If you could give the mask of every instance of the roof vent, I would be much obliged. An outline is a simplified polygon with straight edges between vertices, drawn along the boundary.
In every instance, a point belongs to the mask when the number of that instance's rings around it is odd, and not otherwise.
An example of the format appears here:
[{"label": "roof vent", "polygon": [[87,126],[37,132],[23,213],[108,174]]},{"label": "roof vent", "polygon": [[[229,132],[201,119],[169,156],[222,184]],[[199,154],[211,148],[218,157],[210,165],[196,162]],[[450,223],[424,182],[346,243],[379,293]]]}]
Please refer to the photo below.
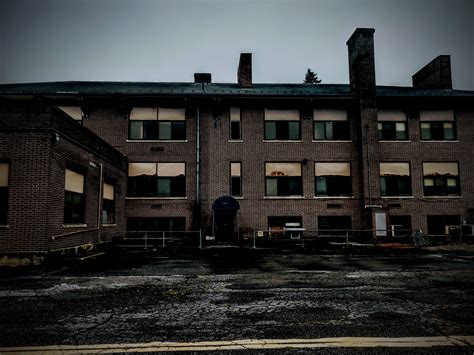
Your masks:
[{"label": "roof vent", "polygon": [[194,82],[197,83],[205,83],[207,84],[212,82],[212,80],[211,73],[194,73]]}]

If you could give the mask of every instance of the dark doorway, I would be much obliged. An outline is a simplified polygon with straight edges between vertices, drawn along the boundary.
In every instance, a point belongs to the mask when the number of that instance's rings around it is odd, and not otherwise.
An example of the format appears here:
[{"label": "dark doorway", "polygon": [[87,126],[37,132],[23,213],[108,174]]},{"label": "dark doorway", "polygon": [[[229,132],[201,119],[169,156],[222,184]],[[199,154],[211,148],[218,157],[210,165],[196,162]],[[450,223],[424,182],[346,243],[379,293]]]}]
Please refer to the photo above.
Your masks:
[{"label": "dark doorway", "polygon": [[212,206],[213,212],[213,230],[216,241],[223,242],[232,242],[237,241],[235,235],[238,227],[237,222],[237,212],[240,208],[239,204],[233,197],[229,196],[222,196],[215,200]]}]

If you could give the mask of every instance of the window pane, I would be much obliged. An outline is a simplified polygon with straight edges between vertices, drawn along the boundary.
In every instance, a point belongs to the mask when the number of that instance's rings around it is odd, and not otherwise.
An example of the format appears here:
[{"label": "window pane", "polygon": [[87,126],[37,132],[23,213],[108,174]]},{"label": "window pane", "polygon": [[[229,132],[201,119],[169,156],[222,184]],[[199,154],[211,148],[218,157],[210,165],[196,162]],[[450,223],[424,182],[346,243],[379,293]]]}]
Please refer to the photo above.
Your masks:
[{"label": "window pane", "polygon": [[230,131],[231,140],[239,140],[241,139],[240,128],[240,122],[238,121],[232,121],[230,126],[231,132]]},{"label": "window pane", "polygon": [[265,122],[265,139],[268,140],[276,140],[276,122]]},{"label": "window pane", "polygon": [[432,139],[431,138],[431,128],[430,123],[424,123],[422,122],[420,126],[421,128],[421,139],[428,140]]},{"label": "window pane", "polygon": [[171,122],[159,122],[159,139],[167,140],[171,139]]},{"label": "window pane", "polygon": [[157,185],[158,196],[161,197],[167,197],[171,196],[171,178],[158,178]]},{"label": "window pane", "polygon": [[325,122],[326,132],[326,139],[329,140],[334,140],[333,129],[333,122]]},{"label": "window pane", "polygon": [[241,178],[238,176],[232,176],[231,179],[231,195],[234,196],[241,196]]},{"label": "window pane", "polygon": [[158,122],[156,121],[143,121],[143,138],[147,140],[157,140],[158,138]]},{"label": "window pane", "polygon": [[293,140],[299,140],[300,138],[299,122],[288,122],[288,139]]},{"label": "window pane", "polygon": [[334,122],[333,123],[333,138],[336,140],[350,140],[350,126],[348,121],[336,121]]},{"label": "window pane", "polygon": [[301,163],[266,163],[265,166],[265,172],[266,176],[301,176]]},{"label": "window pane", "polygon": [[325,122],[314,122],[314,139],[317,140],[324,140],[326,139],[325,134]]},{"label": "window pane", "polygon": [[109,200],[114,200],[114,186],[109,184],[104,183],[103,186],[103,198]]},{"label": "window pane", "polygon": [[324,177],[318,177],[320,176],[316,177],[316,195],[320,195],[324,196],[327,195],[327,187],[326,178]]},{"label": "window pane", "polygon": [[7,224],[8,206],[8,187],[0,187],[0,225],[5,225]]},{"label": "window pane", "polygon": [[84,175],[75,172],[71,170],[66,169],[65,172],[65,190],[82,194],[84,190]]},{"label": "window pane", "polygon": [[411,181],[409,177],[407,176],[401,176],[399,177],[398,178],[398,192],[400,196],[410,196],[411,194]]},{"label": "window pane", "polygon": [[444,131],[444,138],[447,140],[455,140],[454,127],[453,123],[449,122],[445,122],[443,123]]},{"label": "window pane", "polygon": [[396,139],[399,140],[403,140],[407,138],[406,131],[406,124],[403,122],[397,122],[396,125]]},{"label": "window pane", "polygon": [[277,178],[275,177],[267,177],[266,180],[266,190],[267,196],[277,196],[278,194],[277,182]]},{"label": "window pane", "polygon": [[184,121],[185,119],[185,109],[183,108],[173,109],[175,108],[160,108],[162,107],[158,108],[158,120],[171,121]]},{"label": "window pane", "polygon": [[436,140],[444,140],[444,131],[443,124],[440,122],[431,122],[431,139]]},{"label": "window pane", "polygon": [[302,195],[302,181],[301,177],[290,177],[289,180],[289,195],[295,196],[299,196]]},{"label": "window pane", "polygon": [[141,121],[130,121],[130,131],[129,138],[132,139],[143,139],[143,122]]},{"label": "window pane", "polygon": [[176,140],[185,140],[186,138],[186,126],[184,121],[180,122],[178,121],[174,121],[176,122],[172,122],[171,130],[171,139]]},{"label": "window pane", "polygon": [[9,174],[9,164],[7,163],[0,163],[0,187],[6,187],[8,186]]},{"label": "window pane", "polygon": [[380,183],[381,195],[383,196],[387,196],[387,192],[386,179],[384,176],[381,176],[380,179]]}]

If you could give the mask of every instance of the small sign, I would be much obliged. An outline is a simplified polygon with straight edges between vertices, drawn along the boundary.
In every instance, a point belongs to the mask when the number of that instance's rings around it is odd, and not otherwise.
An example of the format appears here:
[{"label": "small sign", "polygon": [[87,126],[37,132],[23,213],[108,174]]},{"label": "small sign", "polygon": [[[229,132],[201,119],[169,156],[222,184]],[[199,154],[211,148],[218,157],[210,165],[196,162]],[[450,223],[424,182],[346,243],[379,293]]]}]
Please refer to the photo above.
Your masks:
[{"label": "small sign", "polygon": [[257,236],[259,237],[263,237],[264,236],[264,232],[262,231],[257,231]]},{"label": "small sign", "polygon": [[213,236],[207,236],[205,237],[206,241],[214,241],[215,239],[215,237]]}]

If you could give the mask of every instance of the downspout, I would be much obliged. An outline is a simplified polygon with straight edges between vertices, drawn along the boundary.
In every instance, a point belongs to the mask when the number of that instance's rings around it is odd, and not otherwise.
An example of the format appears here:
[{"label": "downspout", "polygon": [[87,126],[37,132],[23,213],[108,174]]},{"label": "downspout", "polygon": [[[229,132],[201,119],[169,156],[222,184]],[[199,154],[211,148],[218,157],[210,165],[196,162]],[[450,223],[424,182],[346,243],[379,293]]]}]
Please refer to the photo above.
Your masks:
[{"label": "downspout", "polygon": [[371,167],[370,156],[370,152],[369,135],[368,137],[369,131],[369,126],[367,125],[366,124],[365,129],[367,155],[367,171],[368,175],[367,179],[368,183],[368,196],[369,204],[368,202],[370,209],[372,206],[371,187]]},{"label": "downspout", "polygon": [[[200,158],[200,152],[201,148],[200,143],[200,109],[198,105],[196,113],[196,178],[196,182],[195,180],[196,186],[196,208],[200,209],[201,200],[200,179],[201,168],[200,163],[201,165]],[[197,223],[197,225],[200,224],[201,223]]]},{"label": "downspout", "polygon": [[99,180],[99,191],[98,198],[97,217],[97,221],[98,239],[98,243],[100,240],[100,235],[101,215],[101,206],[103,190],[103,164],[99,163],[100,168],[99,169],[99,175],[100,173]]}]

